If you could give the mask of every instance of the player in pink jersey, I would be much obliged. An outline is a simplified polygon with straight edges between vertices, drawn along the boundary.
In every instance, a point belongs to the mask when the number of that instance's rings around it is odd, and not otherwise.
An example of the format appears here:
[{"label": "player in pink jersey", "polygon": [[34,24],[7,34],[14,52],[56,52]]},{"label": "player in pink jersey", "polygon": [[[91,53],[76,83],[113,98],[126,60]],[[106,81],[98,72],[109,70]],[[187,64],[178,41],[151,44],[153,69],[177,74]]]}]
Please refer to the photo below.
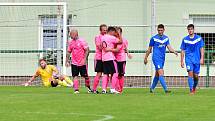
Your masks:
[{"label": "player in pink jersey", "polygon": [[93,93],[100,93],[97,91],[97,87],[99,83],[99,81],[102,75],[103,71],[103,67],[102,56],[102,52],[101,39],[107,32],[107,25],[103,24],[101,24],[100,27],[100,34],[95,37],[95,46],[96,44],[95,57],[94,62],[95,72],[97,72],[97,73],[94,79],[93,88]]},{"label": "player in pink jersey", "polygon": [[[115,44],[123,43],[122,42],[122,40],[117,38],[114,36],[116,33],[116,29],[113,27],[108,27],[108,29],[107,34],[102,37],[102,52],[103,70],[104,72],[102,80],[102,93],[106,93],[108,91],[106,91],[109,79],[110,76],[111,78],[111,93],[118,93],[118,91],[116,91],[116,85],[118,76],[117,65],[116,60],[115,62],[115,57],[113,51],[114,53],[114,48]],[[116,52],[119,50],[115,49]]]},{"label": "player in pink jersey", "polygon": [[122,93],[124,84],[124,76],[125,72],[126,60],[126,52],[129,59],[133,58],[131,57],[133,56],[129,53],[128,48],[128,41],[124,38],[122,36],[122,28],[120,27],[116,27],[118,33],[117,37],[118,35],[118,38],[122,38],[122,44],[117,44],[116,49],[117,47],[119,51],[115,53],[115,55],[117,63],[118,71],[118,80],[116,86],[117,84],[117,92],[118,90],[121,94]]},{"label": "player in pink jersey", "polygon": [[[68,43],[68,53],[66,59],[66,66],[69,67],[67,66],[71,65],[72,75],[73,76],[74,84],[73,83],[74,87],[75,93],[79,93],[79,82],[78,80],[79,72],[81,76],[84,77],[85,81],[85,85],[88,89],[89,94],[91,92],[92,92],[90,88],[90,82],[87,70],[87,58],[89,54],[89,47],[85,40],[83,38],[79,38],[77,30],[73,30],[70,32],[70,36],[72,40]],[[71,58],[71,64],[70,64],[69,60],[70,54],[71,53],[72,60]]]}]

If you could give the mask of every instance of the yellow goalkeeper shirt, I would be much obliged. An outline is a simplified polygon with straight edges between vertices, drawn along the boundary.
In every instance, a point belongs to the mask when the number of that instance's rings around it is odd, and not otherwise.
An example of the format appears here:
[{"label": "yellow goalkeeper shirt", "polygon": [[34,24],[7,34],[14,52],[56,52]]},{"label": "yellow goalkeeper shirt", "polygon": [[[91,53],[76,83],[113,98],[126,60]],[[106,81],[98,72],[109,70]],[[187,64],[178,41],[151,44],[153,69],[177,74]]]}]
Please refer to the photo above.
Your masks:
[{"label": "yellow goalkeeper shirt", "polygon": [[44,68],[46,69],[42,69],[41,67],[38,68],[36,72],[36,76],[40,76],[43,82],[44,86],[51,86],[51,84],[49,80],[52,78],[53,72],[57,72],[56,73],[58,72],[56,67],[52,65],[48,65]]}]

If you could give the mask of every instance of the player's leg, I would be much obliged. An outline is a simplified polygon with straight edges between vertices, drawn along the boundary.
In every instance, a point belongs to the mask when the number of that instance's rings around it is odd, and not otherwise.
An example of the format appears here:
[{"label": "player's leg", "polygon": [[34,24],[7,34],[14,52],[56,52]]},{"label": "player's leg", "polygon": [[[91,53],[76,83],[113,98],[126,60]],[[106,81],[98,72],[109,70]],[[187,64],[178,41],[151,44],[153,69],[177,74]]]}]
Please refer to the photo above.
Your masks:
[{"label": "player's leg", "polygon": [[58,83],[63,86],[69,87],[73,87],[73,83],[71,79],[65,75],[60,75],[58,81],[59,79]]},{"label": "player's leg", "polygon": [[200,70],[200,64],[194,64],[194,66],[193,73],[194,71],[193,76],[194,81],[193,88],[193,92],[195,93],[197,85],[198,85],[199,77],[198,77]]},{"label": "player's leg", "polygon": [[193,64],[191,63],[186,63],[186,66],[188,74],[188,83],[190,91],[191,93],[193,90],[194,80],[193,75],[194,77],[193,72]]},{"label": "player's leg", "polygon": [[[54,75],[51,79],[52,84],[53,83],[57,83],[56,84],[61,86],[68,87],[68,85],[66,81],[64,81],[64,79],[62,75]],[[54,87],[54,86],[53,85],[53,87]]]},{"label": "player's leg", "polygon": [[163,69],[159,69],[158,71],[160,83],[166,93],[170,92],[168,91],[166,82],[164,76],[164,70]]},{"label": "player's leg", "polygon": [[110,71],[111,75],[113,75],[111,79],[111,91],[110,89],[111,93],[118,93],[120,92],[116,91],[116,87],[118,82],[118,70],[116,61],[111,61],[110,64]]},{"label": "player's leg", "polygon": [[79,70],[78,66],[72,64],[71,67],[73,79],[74,81],[73,82],[73,86],[75,93],[79,93],[79,81],[78,80]]},{"label": "player's leg", "polygon": [[158,77],[161,85],[166,93],[170,93],[170,91],[168,90],[166,82],[164,76],[164,69],[163,71],[164,62],[160,62],[155,60],[154,62],[153,60],[154,66],[155,64],[155,69],[158,73],[159,76]]},{"label": "player's leg", "polygon": [[125,71],[126,61],[122,61],[124,62],[117,62],[118,72],[118,78],[117,89],[118,87],[117,91],[122,92],[123,91],[124,83],[124,77]]},{"label": "player's leg", "polygon": [[109,74],[103,74],[102,81],[102,93],[107,93],[107,87],[109,79]]},{"label": "player's leg", "polygon": [[103,69],[103,65],[101,60],[95,60],[95,72],[97,72],[96,76],[94,77],[93,90],[94,93],[98,93],[97,88],[97,87],[99,83],[99,81],[102,75]]},{"label": "player's leg", "polygon": [[155,73],[154,79],[153,77],[153,81],[150,87],[150,91],[152,94],[159,80],[159,75],[157,70]]},{"label": "player's leg", "polygon": [[85,81],[85,85],[88,89],[88,93],[91,93],[92,91],[90,87],[90,79],[88,75],[87,66],[88,65],[82,65],[84,66],[80,66],[79,68],[81,76],[84,77]]},{"label": "player's leg", "polygon": [[102,93],[107,93],[107,86],[108,84],[110,71],[109,66],[109,61],[104,61],[103,64],[103,71],[102,84]]}]

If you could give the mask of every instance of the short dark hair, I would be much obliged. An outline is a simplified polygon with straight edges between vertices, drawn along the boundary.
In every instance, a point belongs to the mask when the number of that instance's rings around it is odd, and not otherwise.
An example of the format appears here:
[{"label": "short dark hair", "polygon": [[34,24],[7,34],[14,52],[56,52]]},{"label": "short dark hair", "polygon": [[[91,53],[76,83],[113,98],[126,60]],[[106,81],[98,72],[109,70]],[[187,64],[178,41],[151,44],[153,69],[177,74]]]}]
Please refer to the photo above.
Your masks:
[{"label": "short dark hair", "polygon": [[163,28],[164,30],[164,25],[162,24],[160,24],[156,27],[159,28]]},{"label": "short dark hair", "polygon": [[109,26],[107,32],[114,31],[116,32],[116,28],[112,26]]},{"label": "short dark hair", "polygon": [[194,30],[194,24],[190,24],[187,26],[187,30],[189,28],[193,28]]},{"label": "short dark hair", "polygon": [[122,33],[122,28],[120,27],[116,27],[117,30],[120,30],[120,33]]},{"label": "short dark hair", "polygon": [[101,24],[99,28],[101,32],[102,27],[107,27],[107,25],[105,24]]}]

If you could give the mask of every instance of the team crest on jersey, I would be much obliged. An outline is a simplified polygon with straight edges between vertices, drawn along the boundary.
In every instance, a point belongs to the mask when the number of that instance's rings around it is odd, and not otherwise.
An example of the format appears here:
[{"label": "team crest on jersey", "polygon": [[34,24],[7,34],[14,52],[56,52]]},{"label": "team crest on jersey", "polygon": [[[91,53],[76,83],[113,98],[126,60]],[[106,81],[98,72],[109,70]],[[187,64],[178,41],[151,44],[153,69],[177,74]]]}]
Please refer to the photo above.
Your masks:
[{"label": "team crest on jersey", "polygon": [[187,69],[190,70],[190,66],[187,66]]}]

